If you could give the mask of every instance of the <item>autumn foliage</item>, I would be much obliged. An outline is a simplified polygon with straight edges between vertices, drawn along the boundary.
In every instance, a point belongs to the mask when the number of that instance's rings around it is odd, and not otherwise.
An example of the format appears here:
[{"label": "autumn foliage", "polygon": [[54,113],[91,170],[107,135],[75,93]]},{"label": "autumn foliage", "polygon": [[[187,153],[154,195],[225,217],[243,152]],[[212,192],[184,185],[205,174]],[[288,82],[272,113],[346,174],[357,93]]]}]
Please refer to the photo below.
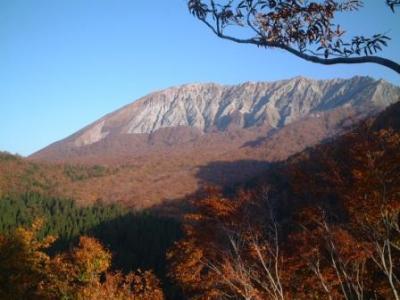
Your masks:
[{"label": "autumn foliage", "polygon": [[[175,284],[172,297],[180,297],[180,289],[185,299],[245,299],[249,300],[280,299],[358,299],[400,299],[400,125],[398,121],[399,103],[376,118],[367,120],[347,134],[300,153],[281,163],[274,164],[265,175],[253,181],[229,196],[218,188],[208,188],[195,198],[183,220],[184,236],[167,252],[168,276]],[[128,274],[113,270],[111,266],[112,253],[93,237],[81,236],[75,246],[51,256],[49,250],[56,239],[51,236],[43,236],[44,221],[37,219],[29,226],[6,231],[0,235],[0,299],[136,299],[165,299],[161,287],[171,283],[161,276],[163,283],[150,271],[137,270]],[[167,235],[176,229],[163,222],[143,227],[145,234],[124,217],[121,222],[113,222],[113,231],[103,231],[108,233],[128,228],[132,235],[116,235],[121,248],[124,240],[140,243],[141,257],[154,255],[154,248],[169,247],[153,236],[146,244],[143,237],[156,232]],[[6,225],[34,209],[36,201],[14,202],[26,204],[24,209],[11,210],[13,206],[4,201],[2,222]],[[74,213],[87,210],[74,208],[67,202],[50,201],[48,216],[52,216],[65,231],[67,222],[56,214],[58,210],[66,213],[69,206]],[[114,215],[95,207],[92,212],[81,216],[106,217]],[[85,223],[78,217],[77,224]]]},{"label": "autumn foliage", "polygon": [[110,271],[111,259],[111,253],[102,246],[98,241],[93,238],[82,236],[78,245],[67,252],[50,257],[45,251],[56,239],[50,236],[43,239],[37,238],[43,222],[37,219],[30,228],[18,228],[13,234],[0,236],[0,299],[136,299],[151,299],[158,300],[164,298],[159,281],[151,271],[143,272],[139,270],[125,275],[119,272],[115,273]]},{"label": "autumn foliage", "polygon": [[192,299],[400,299],[400,198],[400,128],[388,126],[377,126],[377,122],[371,119],[360,125],[348,134],[297,155],[284,164],[279,164],[260,180],[257,187],[240,192],[233,197],[227,197],[217,190],[209,189],[201,201],[196,201],[194,213],[186,215],[184,225],[185,238],[175,244],[167,256],[170,262],[170,277],[181,286],[186,296]]}]

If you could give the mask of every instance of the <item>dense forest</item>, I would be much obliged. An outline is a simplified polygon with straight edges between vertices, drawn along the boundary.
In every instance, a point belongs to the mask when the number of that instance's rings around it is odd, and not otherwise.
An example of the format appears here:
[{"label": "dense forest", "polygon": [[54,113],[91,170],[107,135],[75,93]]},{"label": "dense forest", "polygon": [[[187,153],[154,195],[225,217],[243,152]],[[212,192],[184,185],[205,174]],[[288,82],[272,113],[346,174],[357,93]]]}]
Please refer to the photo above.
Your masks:
[{"label": "dense forest", "polygon": [[400,131],[399,121],[400,103],[381,114],[378,118],[365,121],[347,134],[294,156],[288,161],[277,165],[261,178],[251,184],[251,188],[245,189],[228,198],[215,189],[210,189],[201,201],[194,203],[197,208],[195,212],[187,216],[184,226],[185,237],[169,251],[170,275],[182,288],[187,298],[196,299],[400,299]]},{"label": "dense forest", "polygon": [[73,200],[65,199],[51,198],[35,193],[29,193],[18,196],[8,196],[0,199],[0,233],[4,236],[14,235],[16,228],[28,228],[38,220],[42,220],[40,228],[35,234],[38,241],[52,235],[55,239],[46,249],[46,253],[52,256],[67,250],[72,246],[78,244],[80,236],[89,236],[94,238],[112,253],[112,259],[110,263],[110,270],[118,270],[128,273],[137,269],[146,270],[151,270],[166,282],[162,287],[171,290],[166,280],[165,257],[166,250],[182,235],[178,221],[169,218],[155,216],[145,212],[135,213],[118,205],[108,205],[100,203],[84,207],[77,206]]},{"label": "dense forest", "polygon": [[119,271],[111,271],[112,253],[106,249],[99,241],[92,237],[80,236],[78,244],[65,251],[49,257],[46,251],[56,239],[52,236],[38,237],[44,221],[37,219],[28,228],[18,227],[11,235],[0,235],[0,299],[7,299],[148,299],[164,299],[163,292],[160,286],[160,282],[151,270],[143,271],[139,270],[125,274]]},{"label": "dense forest", "polygon": [[134,212],[121,206],[104,204],[100,201],[90,206],[78,206],[73,200],[54,198],[34,193],[3,195],[0,204],[0,298],[6,299],[256,299],[400,299],[400,125],[399,120],[400,104],[395,104],[375,118],[368,119],[356,126],[348,133],[302,152],[284,162],[276,163],[263,175],[240,187],[234,193],[224,194],[220,189],[209,187],[191,199],[191,208],[179,221],[144,212]]}]

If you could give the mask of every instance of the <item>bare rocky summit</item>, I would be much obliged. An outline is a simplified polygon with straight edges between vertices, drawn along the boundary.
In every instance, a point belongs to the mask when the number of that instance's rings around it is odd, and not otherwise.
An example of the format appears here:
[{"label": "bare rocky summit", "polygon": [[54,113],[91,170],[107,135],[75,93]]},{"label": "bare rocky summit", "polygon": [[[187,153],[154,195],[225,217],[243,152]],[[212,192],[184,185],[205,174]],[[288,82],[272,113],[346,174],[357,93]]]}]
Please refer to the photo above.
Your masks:
[{"label": "bare rocky summit", "polygon": [[[397,101],[400,93],[400,89],[381,80],[377,80],[367,77],[355,77],[350,79],[314,80],[301,77],[297,77],[293,79],[273,82],[248,82],[240,85],[226,86],[215,84],[189,84],[152,93],[104,117],[63,141],[62,145],[78,149],[117,136],[152,134],[161,129],[184,127],[194,129],[200,133],[219,132],[231,129],[248,129],[262,126],[274,129],[280,129],[287,125],[307,117],[321,117],[321,113],[341,108],[353,109],[366,113],[376,110],[380,110]],[[32,156],[46,159],[45,155],[46,151],[42,151]]]}]

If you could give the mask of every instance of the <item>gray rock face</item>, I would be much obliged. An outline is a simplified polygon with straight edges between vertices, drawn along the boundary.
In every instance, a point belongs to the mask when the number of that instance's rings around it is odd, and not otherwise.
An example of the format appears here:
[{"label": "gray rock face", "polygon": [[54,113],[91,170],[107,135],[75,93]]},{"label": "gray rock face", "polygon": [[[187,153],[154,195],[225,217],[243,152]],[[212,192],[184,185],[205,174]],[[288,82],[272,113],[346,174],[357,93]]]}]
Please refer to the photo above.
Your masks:
[{"label": "gray rock face", "polygon": [[386,82],[366,77],[354,77],[350,79],[314,80],[301,77],[297,77],[293,79],[273,82],[248,82],[240,85],[226,86],[215,84],[190,84],[171,88],[148,95],[106,116],[74,135],[74,144],[78,147],[92,144],[100,141],[110,135],[121,134],[150,134],[162,128],[185,126],[195,128],[204,133],[211,131],[222,131],[232,126],[236,128],[247,128],[262,125],[267,125],[273,128],[281,128],[306,116],[313,116],[318,117],[319,113],[341,107],[372,108],[381,109],[399,100],[400,89]]}]

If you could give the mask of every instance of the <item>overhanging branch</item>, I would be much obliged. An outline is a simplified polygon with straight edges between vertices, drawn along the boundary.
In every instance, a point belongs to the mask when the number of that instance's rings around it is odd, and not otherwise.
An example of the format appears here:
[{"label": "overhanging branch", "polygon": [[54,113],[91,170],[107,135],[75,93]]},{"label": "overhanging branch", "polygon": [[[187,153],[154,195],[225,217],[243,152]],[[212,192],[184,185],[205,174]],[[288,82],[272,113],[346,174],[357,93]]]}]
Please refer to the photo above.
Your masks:
[{"label": "overhanging branch", "polygon": [[[335,13],[358,10],[362,5],[362,0],[342,1],[299,2],[295,1],[272,1],[252,0],[240,1],[228,0],[222,1],[189,0],[188,5],[190,12],[206,25],[219,37],[239,44],[251,44],[261,47],[270,47],[285,50],[307,61],[325,65],[372,63],[384,66],[400,74],[400,64],[392,60],[377,56],[377,52],[382,51],[390,39],[386,34],[375,34],[371,37],[355,36],[346,41],[342,37],[346,31],[340,25],[333,22]],[[233,35],[225,34],[225,28],[230,25],[250,28],[253,32],[254,37],[244,38]],[[386,0],[386,4],[394,10],[395,6],[399,5],[399,0]]]},{"label": "overhanging branch", "polygon": [[284,45],[279,45],[277,47],[287,51],[301,58],[311,62],[327,65],[342,64],[352,64],[369,63],[373,63],[381,65],[391,69],[399,74],[400,74],[400,64],[388,59],[377,56],[348,57],[340,57],[336,58],[326,59],[316,56],[306,54],[299,51],[288,46]]},{"label": "overhanging branch", "polygon": [[243,39],[237,38],[232,36],[226,35],[212,26],[206,19],[199,19],[212,30],[214,34],[223,39],[232,41],[236,43],[245,44],[251,44],[256,45],[261,47],[265,47],[278,48],[287,51],[304,60],[325,65],[346,64],[351,64],[372,63],[381,65],[386,67],[400,74],[400,65],[392,60],[377,56],[348,57],[344,57],[330,58],[326,59],[314,55],[310,55],[295,49],[287,45],[272,42],[264,41],[255,38]]}]

